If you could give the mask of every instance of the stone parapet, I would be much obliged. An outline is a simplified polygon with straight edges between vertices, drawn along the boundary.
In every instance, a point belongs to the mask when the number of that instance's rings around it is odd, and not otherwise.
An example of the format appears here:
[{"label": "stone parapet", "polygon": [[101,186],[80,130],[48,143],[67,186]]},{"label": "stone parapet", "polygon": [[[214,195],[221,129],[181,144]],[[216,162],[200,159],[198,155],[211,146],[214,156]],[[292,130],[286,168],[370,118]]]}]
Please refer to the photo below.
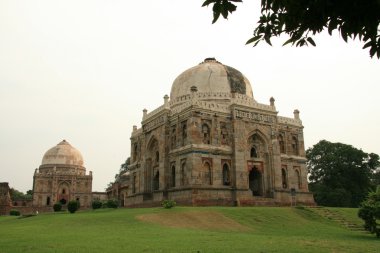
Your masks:
[{"label": "stone parapet", "polygon": [[277,119],[279,124],[292,125],[300,127],[302,127],[302,121],[299,119],[290,118],[286,117],[278,116]]}]

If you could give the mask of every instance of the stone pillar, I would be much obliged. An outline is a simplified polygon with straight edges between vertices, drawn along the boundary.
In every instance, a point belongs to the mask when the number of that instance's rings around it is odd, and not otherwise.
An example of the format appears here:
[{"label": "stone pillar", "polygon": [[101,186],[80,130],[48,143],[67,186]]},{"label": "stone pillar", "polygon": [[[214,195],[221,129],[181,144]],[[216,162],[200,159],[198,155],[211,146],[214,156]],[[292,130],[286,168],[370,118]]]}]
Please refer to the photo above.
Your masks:
[{"label": "stone pillar", "polygon": [[166,95],[164,97],[164,106],[165,108],[169,108],[170,107],[169,104],[169,97],[170,96]]},{"label": "stone pillar", "polygon": [[301,112],[297,109],[295,109],[293,113],[294,115],[294,119],[299,120],[300,120],[299,113]]},{"label": "stone pillar", "polygon": [[143,109],[143,120],[146,118],[147,114],[147,109]]}]

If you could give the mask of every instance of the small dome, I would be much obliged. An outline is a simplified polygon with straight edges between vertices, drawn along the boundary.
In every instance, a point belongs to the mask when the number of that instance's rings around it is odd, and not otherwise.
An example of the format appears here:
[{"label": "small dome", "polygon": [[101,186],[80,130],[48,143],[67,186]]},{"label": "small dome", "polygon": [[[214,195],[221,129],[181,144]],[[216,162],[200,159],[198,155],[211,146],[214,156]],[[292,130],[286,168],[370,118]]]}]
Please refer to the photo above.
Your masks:
[{"label": "small dome", "polygon": [[173,83],[170,96],[171,101],[179,100],[183,96],[189,95],[192,91],[200,93],[238,93],[253,98],[253,95],[251,85],[247,78],[239,71],[233,68],[219,62],[214,58],[206,58],[202,63],[185,71],[176,78]]},{"label": "small dome", "polygon": [[65,140],[64,140],[54,147],[48,150],[43,157],[41,166],[42,165],[70,165],[83,166],[83,159],[81,154],[78,150],[73,147]]}]

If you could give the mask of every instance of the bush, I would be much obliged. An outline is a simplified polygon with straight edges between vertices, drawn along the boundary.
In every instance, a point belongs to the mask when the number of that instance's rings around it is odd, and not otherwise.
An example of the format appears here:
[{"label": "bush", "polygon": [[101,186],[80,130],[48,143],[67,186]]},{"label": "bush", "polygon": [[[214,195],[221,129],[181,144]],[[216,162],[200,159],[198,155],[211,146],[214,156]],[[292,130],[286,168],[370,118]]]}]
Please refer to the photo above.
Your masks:
[{"label": "bush", "polygon": [[364,223],[364,228],[371,233],[376,234],[377,237],[380,238],[380,224],[377,223],[378,220],[380,220],[380,189],[379,186],[376,192],[369,192],[368,197],[361,205],[358,212],[358,216],[364,220],[365,224]]},{"label": "bush", "polygon": [[106,206],[108,208],[117,208],[118,206],[118,201],[115,199],[109,199],[108,201],[107,199]]},{"label": "bush", "polygon": [[92,203],[92,207],[95,211],[95,209],[99,209],[102,208],[102,204],[104,204],[102,202],[98,200],[94,200]]},{"label": "bush", "polygon": [[73,201],[69,201],[68,205],[67,207],[69,212],[71,213],[75,213],[79,208],[79,202],[74,200]]},{"label": "bush", "polygon": [[20,211],[12,209],[11,211],[10,209],[10,215],[13,216],[20,216]]},{"label": "bush", "polygon": [[53,207],[54,212],[58,212],[62,210],[62,204],[58,202],[54,204]]},{"label": "bush", "polygon": [[176,206],[176,202],[172,200],[163,200],[161,204],[164,208],[169,209]]}]

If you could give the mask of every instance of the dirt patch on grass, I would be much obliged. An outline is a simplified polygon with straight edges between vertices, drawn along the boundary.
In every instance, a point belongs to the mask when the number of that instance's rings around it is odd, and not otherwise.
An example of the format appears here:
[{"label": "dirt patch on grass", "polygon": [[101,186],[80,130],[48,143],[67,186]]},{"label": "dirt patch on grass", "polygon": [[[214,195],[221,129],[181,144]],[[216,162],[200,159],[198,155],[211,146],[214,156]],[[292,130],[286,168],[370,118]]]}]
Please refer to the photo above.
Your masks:
[{"label": "dirt patch on grass", "polygon": [[207,230],[230,231],[238,231],[242,232],[249,231],[249,228],[237,222],[232,219],[227,217],[220,213],[212,211],[191,211],[189,212],[169,212],[153,214],[146,214],[137,216],[136,218],[141,221],[154,223],[169,227],[178,228],[183,228],[200,229]]}]

